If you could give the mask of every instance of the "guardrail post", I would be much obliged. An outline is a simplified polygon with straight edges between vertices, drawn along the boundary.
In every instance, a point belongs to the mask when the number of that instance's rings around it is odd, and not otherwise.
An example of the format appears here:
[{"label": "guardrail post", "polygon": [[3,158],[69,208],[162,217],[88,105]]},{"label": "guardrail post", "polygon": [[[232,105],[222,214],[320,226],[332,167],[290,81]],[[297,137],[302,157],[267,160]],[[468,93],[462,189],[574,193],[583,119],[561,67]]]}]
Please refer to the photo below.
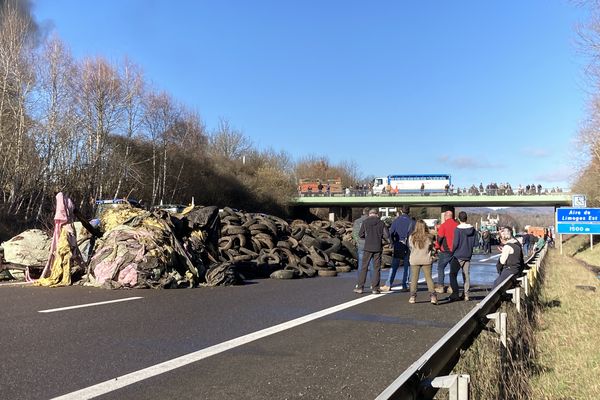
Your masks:
[{"label": "guardrail post", "polygon": [[449,400],[469,400],[469,391],[470,375],[466,374],[462,374],[460,375],[451,375],[438,377],[434,378],[431,382],[431,386],[435,388],[445,388],[449,389]]},{"label": "guardrail post", "polygon": [[528,279],[526,274],[516,280],[520,282],[521,289],[522,288],[523,288],[525,297],[526,296],[527,298],[529,295]]},{"label": "guardrail post", "polygon": [[511,300],[516,306],[517,312],[519,312],[520,314],[521,308],[521,300],[520,296],[521,288],[517,286],[515,288],[507,290],[506,293],[511,294],[512,298]]},{"label": "guardrail post", "polygon": [[530,287],[533,288],[534,284],[534,276],[533,271],[531,268],[526,270],[527,272],[527,276]]},{"label": "guardrail post", "polygon": [[507,317],[507,313],[501,312],[497,312],[495,313],[486,315],[486,317],[494,322],[494,328],[495,332],[500,334],[500,338],[501,342],[506,349],[507,345],[507,329],[506,325]]}]

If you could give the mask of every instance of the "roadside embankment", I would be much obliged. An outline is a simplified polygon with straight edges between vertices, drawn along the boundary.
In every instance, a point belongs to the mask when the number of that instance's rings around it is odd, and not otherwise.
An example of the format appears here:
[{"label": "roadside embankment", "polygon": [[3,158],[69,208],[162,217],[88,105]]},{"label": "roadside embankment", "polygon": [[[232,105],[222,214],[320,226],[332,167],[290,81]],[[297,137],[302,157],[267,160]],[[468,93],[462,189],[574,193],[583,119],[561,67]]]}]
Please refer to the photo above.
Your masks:
[{"label": "roadside embankment", "polygon": [[[572,238],[563,245],[563,255],[556,249],[548,253],[545,285],[543,286],[540,311],[538,316],[539,324],[536,334],[538,345],[538,357],[539,372],[533,376],[531,384],[534,399],[600,399],[600,346],[598,340],[600,321],[600,282],[596,273],[589,269],[590,264],[597,268],[600,264],[600,245],[589,250],[589,237],[580,236]],[[588,268],[579,260],[585,260]]]},{"label": "roadside embankment", "polygon": [[[563,249],[563,256],[558,248],[550,249],[542,263],[538,285],[522,304],[520,314],[512,303],[504,302],[499,312],[507,312],[507,348],[501,346],[499,335],[491,329],[484,330],[462,354],[452,374],[470,374],[470,399],[498,399],[513,400],[536,399],[542,400],[591,399],[600,399],[600,347],[598,343],[598,327],[600,323],[600,282],[596,268],[600,265],[600,244],[591,251],[584,243],[586,239],[589,247],[589,237],[569,238]],[[448,399],[447,391],[441,390],[435,399]],[[576,257],[580,252],[585,254],[585,263]]]}]

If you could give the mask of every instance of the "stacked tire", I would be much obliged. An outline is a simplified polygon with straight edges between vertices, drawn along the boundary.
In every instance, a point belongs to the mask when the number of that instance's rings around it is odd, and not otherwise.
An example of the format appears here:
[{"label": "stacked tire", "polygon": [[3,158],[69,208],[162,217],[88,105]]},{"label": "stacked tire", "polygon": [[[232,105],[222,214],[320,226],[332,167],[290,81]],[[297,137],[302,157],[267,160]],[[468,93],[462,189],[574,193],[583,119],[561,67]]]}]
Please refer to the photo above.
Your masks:
[{"label": "stacked tire", "polygon": [[309,224],[300,220],[295,220],[290,223],[280,218],[271,215],[238,211],[226,207],[220,213],[222,227],[219,242],[219,264],[224,264],[236,269],[244,279],[250,279],[269,276],[276,279],[302,278],[320,276],[335,276],[339,272],[347,272],[356,267],[356,247],[352,240],[352,223],[337,220],[334,224],[326,221],[316,221]]}]

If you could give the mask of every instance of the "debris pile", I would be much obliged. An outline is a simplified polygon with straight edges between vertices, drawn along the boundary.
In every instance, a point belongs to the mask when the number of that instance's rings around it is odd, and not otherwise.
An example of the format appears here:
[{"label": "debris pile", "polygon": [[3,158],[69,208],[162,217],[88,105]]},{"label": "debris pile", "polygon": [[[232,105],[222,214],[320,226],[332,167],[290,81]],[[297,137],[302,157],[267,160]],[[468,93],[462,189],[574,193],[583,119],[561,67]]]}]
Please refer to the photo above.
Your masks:
[{"label": "debris pile", "polygon": [[101,229],[106,232],[98,242],[94,255],[91,259],[88,268],[88,273],[84,280],[87,284],[112,288],[128,287],[143,288],[167,288],[192,287],[203,281],[211,258],[216,249],[208,238],[218,235],[218,211],[216,207],[190,207],[181,214],[171,214],[163,210],[149,211],[126,206],[106,210],[101,217]]},{"label": "debris pile", "polygon": [[[75,283],[107,288],[173,288],[240,284],[249,279],[269,277],[279,279],[331,276],[356,268],[356,247],[352,238],[352,223],[344,221],[329,222],[319,221],[309,223],[299,220],[288,222],[276,216],[238,211],[227,207],[220,211],[215,207],[189,207],[179,213],[173,213],[158,209],[151,212],[124,204],[104,209],[99,218],[99,232],[94,236],[76,228],[78,250],[70,246],[76,255],[75,260],[83,261],[86,268],[75,268],[69,256],[64,258],[71,266],[71,280],[53,279],[47,283],[45,278],[37,281],[36,285],[53,286]],[[18,265],[42,266],[48,263],[50,237],[40,230],[27,231],[4,244],[7,259],[12,257]],[[70,272],[67,264],[62,270],[62,274]],[[63,229],[72,229],[70,221]]]},{"label": "debris pile", "polygon": [[[249,279],[268,276],[281,279],[320,276],[334,276],[339,272],[347,272],[356,267],[356,247],[352,240],[352,224],[344,221],[330,222],[316,221],[309,224],[300,220],[295,220],[291,224],[280,218],[271,215],[241,212],[225,207],[220,214],[222,225],[219,243],[219,265],[212,267],[240,274],[242,279]],[[211,276],[207,276],[207,284],[215,284]]]}]

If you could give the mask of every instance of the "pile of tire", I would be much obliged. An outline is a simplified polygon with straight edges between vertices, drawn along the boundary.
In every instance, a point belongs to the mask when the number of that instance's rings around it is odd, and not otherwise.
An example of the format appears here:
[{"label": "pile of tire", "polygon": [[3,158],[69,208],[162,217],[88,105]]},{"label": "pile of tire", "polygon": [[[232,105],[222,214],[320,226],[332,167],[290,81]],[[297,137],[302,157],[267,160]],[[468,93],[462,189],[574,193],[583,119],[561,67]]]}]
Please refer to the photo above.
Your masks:
[{"label": "pile of tire", "polygon": [[352,240],[352,224],[343,220],[332,223],[325,221],[316,221],[309,224],[300,220],[295,220],[290,223],[280,218],[271,215],[238,211],[226,207],[220,212],[221,226],[221,236],[218,242],[220,269],[233,268],[245,279],[251,279],[269,276],[276,279],[304,278],[318,276],[335,276],[340,272],[347,272],[356,267],[356,246]]}]

